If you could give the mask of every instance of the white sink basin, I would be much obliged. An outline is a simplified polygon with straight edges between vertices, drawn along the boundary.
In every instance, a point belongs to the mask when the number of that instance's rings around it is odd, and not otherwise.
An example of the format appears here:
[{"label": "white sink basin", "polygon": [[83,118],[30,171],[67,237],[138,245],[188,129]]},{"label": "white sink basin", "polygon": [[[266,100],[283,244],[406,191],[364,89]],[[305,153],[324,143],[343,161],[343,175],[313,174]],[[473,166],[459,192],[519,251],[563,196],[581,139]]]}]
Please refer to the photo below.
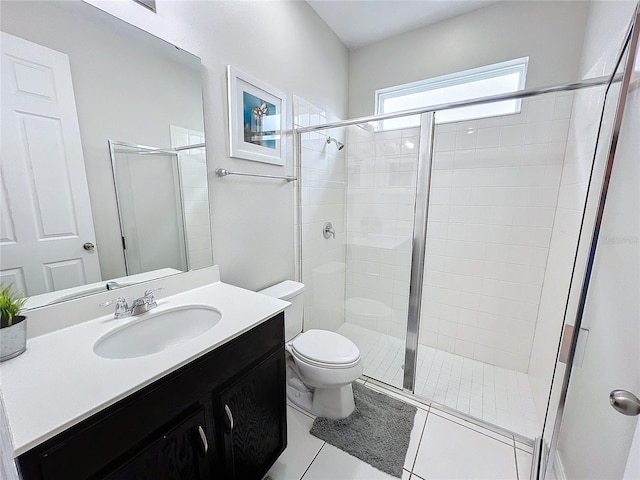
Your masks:
[{"label": "white sink basin", "polygon": [[96,354],[104,358],[115,359],[123,359],[151,355],[199,336],[211,329],[221,320],[222,316],[218,310],[207,306],[182,306],[156,313],[145,314],[140,320],[108,333],[96,342],[93,349]]}]

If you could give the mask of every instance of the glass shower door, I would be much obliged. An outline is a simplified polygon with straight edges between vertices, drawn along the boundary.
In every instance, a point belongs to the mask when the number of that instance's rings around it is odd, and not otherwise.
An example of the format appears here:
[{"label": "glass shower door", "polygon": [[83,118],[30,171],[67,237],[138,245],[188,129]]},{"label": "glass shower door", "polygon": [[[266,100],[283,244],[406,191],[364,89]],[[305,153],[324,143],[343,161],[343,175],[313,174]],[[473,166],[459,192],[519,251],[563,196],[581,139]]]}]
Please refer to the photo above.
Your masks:
[{"label": "glass shower door", "polygon": [[359,347],[363,359],[365,375],[401,389],[403,384],[410,281],[413,221],[416,198],[416,180],[418,161],[419,133],[417,127],[388,131],[377,131],[369,125],[349,126],[348,134],[346,206],[347,204],[345,322],[339,331],[354,341]]},{"label": "glass shower door", "polygon": [[546,421],[539,445],[540,478],[638,478],[640,471],[637,452],[640,439],[640,426],[637,399],[640,394],[640,364],[637,359],[640,348],[640,299],[640,198],[637,187],[640,183],[640,170],[637,157],[640,126],[640,52],[639,48],[640,7],[636,6],[630,31],[616,70],[620,82],[612,82],[604,99],[600,132],[595,157],[596,170],[604,170],[604,182],[592,182],[582,227],[579,254],[582,265],[578,264],[565,319],[564,338],[558,356]]},{"label": "glass shower door", "polygon": [[[305,329],[318,328],[333,330],[351,339],[359,348],[366,376],[402,389],[403,381],[411,267],[411,255],[419,137],[417,128],[388,131],[378,131],[368,124],[324,130],[302,135],[300,140],[301,216],[301,277],[305,286]],[[335,235],[323,236],[325,223],[331,221]]]}]

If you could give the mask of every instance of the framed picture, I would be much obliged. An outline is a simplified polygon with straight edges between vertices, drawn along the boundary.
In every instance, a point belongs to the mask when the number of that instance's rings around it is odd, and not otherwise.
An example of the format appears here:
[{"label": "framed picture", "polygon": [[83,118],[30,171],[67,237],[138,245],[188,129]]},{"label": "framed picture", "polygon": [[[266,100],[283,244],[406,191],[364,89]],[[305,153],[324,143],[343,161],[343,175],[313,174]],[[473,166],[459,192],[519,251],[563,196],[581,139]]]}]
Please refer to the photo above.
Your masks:
[{"label": "framed picture", "polygon": [[286,124],[286,99],[285,94],[244,73],[233,66],[227,66],[230,145],[230,156],[238,158],[277,165],[284,165],[285,140],[284,131]]}]

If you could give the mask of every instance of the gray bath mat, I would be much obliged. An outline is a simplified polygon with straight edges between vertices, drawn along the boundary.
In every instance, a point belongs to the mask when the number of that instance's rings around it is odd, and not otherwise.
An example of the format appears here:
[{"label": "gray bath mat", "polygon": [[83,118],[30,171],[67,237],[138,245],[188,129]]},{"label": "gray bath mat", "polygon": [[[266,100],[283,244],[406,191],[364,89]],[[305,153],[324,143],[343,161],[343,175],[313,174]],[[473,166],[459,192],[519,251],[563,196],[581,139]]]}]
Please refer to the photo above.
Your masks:
[{"label": "gray bath mat", "polygon": [[403,467],[417,408],[403,402],[374,391],[354,381],[353,386],[356,407],[353,413],[345,419],[334,420],[322,417],[316,418],[310,431],[311,434],[368,463],[381,471],[400,478],[402,474]]}]

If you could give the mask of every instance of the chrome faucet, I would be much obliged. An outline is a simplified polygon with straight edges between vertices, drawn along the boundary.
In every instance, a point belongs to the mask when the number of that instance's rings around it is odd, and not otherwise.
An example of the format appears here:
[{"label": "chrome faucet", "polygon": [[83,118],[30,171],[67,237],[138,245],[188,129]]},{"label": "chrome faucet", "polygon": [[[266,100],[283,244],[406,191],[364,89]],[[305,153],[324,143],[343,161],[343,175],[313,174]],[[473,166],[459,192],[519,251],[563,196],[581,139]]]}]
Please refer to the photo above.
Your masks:
[{"label": "chrome faucet", "polygon": [[149,289],[145,291],[143,296],[134,300],[130,307],[124,297],[119,297],[113,300],[99,304],[104,307],[115,304],[114,320],[138,315],[146,312],[158,306],[154,296],[153,291],[163,290],[160,288],[156,288],[154,289]]},{"label": "chrome faucet", "polygon": [[146,290],[143,296],[133,301],[131,307],[131,315],[138,315],[146,312],[158,306],[153,294],[154,291],[160,290],[160,288],[155,289]]}]

